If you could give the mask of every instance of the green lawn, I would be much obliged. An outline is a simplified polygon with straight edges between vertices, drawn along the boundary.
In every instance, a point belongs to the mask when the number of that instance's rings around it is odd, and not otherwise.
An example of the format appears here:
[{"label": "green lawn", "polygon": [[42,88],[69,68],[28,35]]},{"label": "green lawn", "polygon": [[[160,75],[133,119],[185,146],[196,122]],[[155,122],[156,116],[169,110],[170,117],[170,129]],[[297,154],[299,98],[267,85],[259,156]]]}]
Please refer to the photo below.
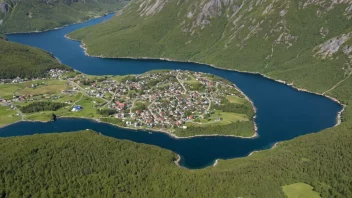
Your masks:
[{"label": "green lawn", "polygon": [[10,107],[0,106],[0,127],[22,120],[20,116],[16,116],[17,112],[16,111],[11,109]]},{"label": "green lawn", "polygon": [[246,99],[242,98],[237,97],[239,96],[227,96],[226,98],[228,99],[230,103],[244,104],[246,101]]},{"label": "green lawn", "polygon": [[[22,83],[14,84],[1,84],[0,87],[1,91],[0,93],[0,97],[7,97],[15,95],[13,94],[22,95],[27,95],[31,94],[33,95],[50,94],[59,93],[63,90],[70,88],[66,86],[66,81],[58,80],[40,80],[36,81]],[[38,84],[40,85],[35,88],[30,88],[31,84]]]},{"label": "green lawn", "polygon": [[[56,111],[46,111],[28,114],[25,114],[25,119],[27,120],[40,121],[49,121],[52,119],[52,115],[53,113],[58,116],[73,117],[97,118],[101,117],[98,113],[97,115],[96,108],[93,106],[104,103],[104,101],[100,99],[87,96],[83,96],[81,99],[82,94],[80,93],[78,94],[74,96],[66,96],[55,101],[56,102],[64,102],[68,100],[72,100],[72,103],[65,107],[60,108]],[[72,106],[74,103],[83,107],[82,111],[76,112],[72,112]],[[93,101],[97,102],[94,105]]]},{"label": "green lawn", "polygon": [[320,197],[319,193],[315,192],[313,189],[313,187],[307,184],[303,183],[293,183],[295,184],[287,185],[282,187],[283,191],[288,198],[320,198]]},{"label": "green lawn", "polygon": [[27,87],[17,92],[20,94],[25,95],[32,94],[32,95],[51,94],[60,93],[61,91],[66,89],[69,88],[66,84],[66,81],[58,80],[47,80],[43,81],[37,81],[29,83],[23,83],[27,85],[44,82],[44,84],[39,86],[35,88],[31,88]]},{"label": "green lawn", "polygon": [[[84,96],[79,100],[77,101],[75,105],[79,105],[83,107],[84,108],[80,111],[78,112],[73,112],[72,113],[71,108],[67,109],[60,109],[57,113],[58,116],[64,116],[77,117],[94,118],[98,118],[101,116],[96,112],[97,110],[97,108],[95,108],[95,105],[104,103],[104,101],[102,99],[89,97],[90,96]],[[97,103],[95,104],[94,105],[94,100]]]},{"label": "green lawn", "polygon": [[45,111],[41,112],[33,113],[29,114],[25,114],[25,120],[37,121],[41,121],[46,122],[52,120],[52,115],[53,113],[57,114],[56,113],[55,111]]},{"label": "green lawn", "polygon": [[[226,125],[234,122],[241,121],[239,122],[249,121],[246,115],[245,114],[241,114],[229,112],[224,112],[217,110],[216,110],[214,114],[211,114],[209,119],[200,119],[200,123],[196,122],[187,122],[187,126],[192,126],[205,127],[219,125]],[[218,117],[222,119],[220,121],[216,121]]]}]

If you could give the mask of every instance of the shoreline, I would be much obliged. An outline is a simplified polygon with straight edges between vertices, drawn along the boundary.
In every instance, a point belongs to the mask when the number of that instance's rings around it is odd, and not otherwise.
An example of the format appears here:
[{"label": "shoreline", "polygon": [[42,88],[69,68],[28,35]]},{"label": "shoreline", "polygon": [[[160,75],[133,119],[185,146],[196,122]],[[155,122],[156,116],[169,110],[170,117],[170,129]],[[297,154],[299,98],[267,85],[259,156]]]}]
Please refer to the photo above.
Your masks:
[{"label": "shoreline", "polygon": [[[84,119],[92,121],[99,123],[103,123],[111,125],[119,128],[131,130],[139,132],[152,132],[163,133],[174,139],[188,139],[196,137],[218,137],[216,136],[223,137],[241,138],[248,139],[252,139],[257,137],[255,133],[252,137],[245,137],[230,135],[220,135],[216,134],[212,135],[200,135],[185,137],[179,137],[166,131],[149,129],[151,130],[139,129],[131,128],[119,126],[119,125],[106,122],[100,120],[96,118],[77,117],[71,116],[58,116],[57,119],[66,119],[64,118],[73,119]],[[2,126],[0,126],[0,129],[20,122],[37,122],[44,123],[55,122],[52,120],[47,121],[35,120],[20,120],[13,123]],[[178,163],[181,161],[181,156],[177,153],[173,151],[178,157],[176,161],[173,162],[178,166],[178,167],[189,170],[194,170],[183,166]],[[215,167],[219,162],[219,160],[223,160],[219,158],[214,161],[213,165],[209,165],[205,167],[201,168],[202,169],[210,167]],[[248,156],[249,156],[256,152],[257,152],[261,151],[259,150],[251,152]],[[84,130],[92,130],[94,129],[90,129],[86,128],[88,129],[81,129]],[[278,144],[277,142],[274,146]],[[56,133],[60,133],[62,132],[58,132]],[[100,132],[97,133],[101,134]]]},{"label": "shoreline", "polygon": [[[276,148],[280,143],[281,142],[276,142],[271,148],[262,150],[257,150],[253,151],[246,156],[244,157],[249,157],[256,153],[258,153],[265,150],[270,150]],[[216,159],[213,164],[212,167],[214,167],[218,165],[219,161],[220,160],[229,160],[227,159],[219,159],[221,158],[217,159]],[[233,159],[237,159],[235,158],[230,158]],[[208,167],[210,167],[209,165]]]},{"label": "shoreline", "polygon": [[99,123],[103,123],[108,124],[115,126],[119,128],[137,131],[140,132],[151,132],[162,133],[167,135],[172,138],[177,139],[189,139],[199,137],[228,137],[246,139],[253,139],[257,137],[256,134],[253,135],[249,137],[238,136],[234,135],[227,135],[215,134],[211,134],[207,135],[207,134],[200,135],[196,135],[184,137],[181,137],[174,134],[165,130],[157,129],[144,129],[132,128],[120,126],[116,124],[111,123],[99,120],[100,119],[92,118],[78,117],[62,116],[60,117],[59,115],[59,118],[78,118],[91,120],[95,121]]},{"label": "shoreline", "polygon": [[[254,137],[244,137],[229,135],[202,135],[186,137],[179,137],[175,135],[165,131],[159,130],[153,130],[137,129],[119,126],[119,125],[106,122],[100,120],[96,118],[77,117],[71,116],[58,116],[57,120],[58,119],[66,119],[64,118],[73,119],[84,119],[92,121],[99,123],[103,123],[115,126],[119,128],[131,130],[139,132],[146,132],[150,131],[154,132],[163,133],[174,139],[187,139],[195,137],[213,137],[220,136],[238,138],[246,138],[251,139]],[[15,124],[21,122],[38,122],[43,123],[56,122],[52,120],[47,121],[37,120],[20,120],[10,124],[8,124],[0,127],[0,129],[10,125]],[[183,166],[179,164],[182,158],[181,157],[178,153],[174,152],[178,157],[174,162],[178,167],[189,170],[194,170]],[[211,165],[206,166],[199,169],[203,169],[217,166],[219,162],[219,160],[226,160],[228,159],[223,159],[217,158],[219,159],[215,159],[213,164]],[[255,150],[250,153],[247,157],[251,156],[255,153],[262,151],[263,150]],[[272,149],[276,147],[281,142],[277,142],[269,149]],[[86,128],[88,129],[81,129],[84,130],[92,130],[94,129],[90,129]],[[101,132],[95,131],[104,136],[106,135],[99,133]],[[58,132],[56,133],[60,133],[62,132]]]},{"label": "shoreline", "polygon": [[[189,139],[199,137],[228,137],[246,139],[252,139],[257,138],[256,134],[253,135],[249,137],[230,135],[212,134],[206,135],[208,134],[189,136],[185,137],[181,137],[174,134],[165,130],[157,129],[149,129],[135,128],[125,127],[115,124],[99,120],[98,118],[90,118],[79,116],[57,116],[57,119],[63,118],[62,119],[68,118],[71,119],[84,119],[94,121],[98,123],[103,123],[107,124],[123,129],[131,130],[139,132],[151,132],[162,133],[167,135],[172,138],[177,139]],[[13,123],[4,125],[5,126],[0,126],[0,129],[21,122],[36,122],[47,123],[53,121],[53,120],[46,121],[38,120],[20,120]]]},{"label": "shoreline", "polygon": [[67,24],[53,28],[48,29],[39,31],[38,30],[32,31],[20,32],[16,32],[4,33],[5,35],[20,34],[25,34],[38,33],[42,33],[52,31],[58,30],[66,27],[72,25],[74,25],[88,22],[88,21],[92,20],[106,16],[110,14],[116,13],[123,9],[120,9],[115,11],[109,12],[107,12],[101,15],[93,16],[95,17],[90,17],[86,20],[81,21],[77,21],[72,23]]},{"label": "shoreline", "polygon": [[177,167],[189,170],[189,169],[185,167],[180,165],[179,163],[181,160],[181,156],[180,155],[176,153],[176,154],[178,158],[173,162],[175,163]]},{"label": "shoreline", "polygon": [[[337,103],[342,106],[342,110],[338,112],[336,119],[336,123],[335,127],[341,124],[341,115],[345,109],[346,105],[340,102],[340,101],[333,97],[325,94],[318,93],[306,90],[306,89],[295,87],[293,83],[287,83],[286,81],[273,79],[265,75],[258,72],[240,71],[241,70],[223,68],[210,64],[197,62],[187,61],[174,60],[166,58],[153,58],[143,57],[139,58],[131,57],[111,57],[113,59],[123,59],[146,60],[161,60],[177,62],[184,63],[193,63],[205,65],[218,69],[223,70],[233,71],[241,73],[254,74],[256,74],[273,81],[281,83],[287,85],[295,90],[309,93],[325,97]],[[101,55],[99,56],[90,55],[88,54],[86,46],[83,41],[73,39],[65,35],[65,38],[68,39],[80,42],[80,47],[83,49],[86,56],[101,58],[109,58],[109,57],[105,57]],[[179,165],[179,162],[181,159],[180,155],[177,154],[179,158],[174,163],[180,167],[184,168],[186,168]],[[276,142],[270,149],[276,148],[280,142]],[[261,150],[257,150],[252,152],[247,156],[250,156],[257,152],[263,151]],[[220,159],[216,159],[214,162],[213,167],[215,167]],[[254,121],[255,126],[256,130],[255,137],[258,137],[256,122]],[[126,129],[136,130],[140,130],[141,132],[141,129],[134,129],[128,128]],[[114,125],[121,128],[124,128],[114,124],[108,123],[109,124]],[[197,136],[192,136],[190,137],[184,137],[186,138],[199,137]],[[165,133],[171,136],[173,135],[167,132]],[[88,118],[83,118],[85,119],[96,120]],[[18,122],[12,123],[13,124],[14,124],[21,121],[16,121]],[[203,137],[205,136],[203,135],[199,135]],[[74,118],[79,118],[77,117],[71,117]],[[155,131],[158,132],[163,132],[161,131]],[[254,116],[254,120],[255,118],[257,116]],[[103,122],[101,121],[96,121],[99,122]],[[248,100],[252,102],[250,99]],[[255,108],[254,103],[253,106]],[[219,136],[223,136],[225,135],[221,135]],[[249,138],[253,138],[253,135],[252,137]],[[219,135],[214,135],[217,136]]]},{"label": "shoreline", "polygon": [[[276,148],[279,144],[281,142],[276,142],[271,148],[267,149],[264,150],[270,150]],[[252,156],[252,155],[261,151],[264,151],[262,150],[254,150],[256,151],[252,151],[247,157]]]}]

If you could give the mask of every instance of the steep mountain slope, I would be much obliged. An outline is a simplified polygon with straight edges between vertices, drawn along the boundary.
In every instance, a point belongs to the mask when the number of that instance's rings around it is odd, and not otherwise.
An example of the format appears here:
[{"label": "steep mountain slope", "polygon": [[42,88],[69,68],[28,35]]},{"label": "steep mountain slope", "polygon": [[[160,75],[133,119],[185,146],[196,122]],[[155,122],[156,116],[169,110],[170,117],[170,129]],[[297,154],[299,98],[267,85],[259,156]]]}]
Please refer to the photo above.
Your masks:
[{"label": "steep mountain slope", "polygon": [[88,49],[88,54],[107,57],[137,57],[168,58],[177,60],[207,63],[224,68],[263,73],[273,78],[284,80],[297,86],[308,88],[322,93],[332,87],[342,79],[350,74],[352,35],[352,0],[339,1],[321,0],[198,0],[191,1],[183,0],[166,0],[150,1],[135,0],[113,19],[106,23],[80,30],[70,35],[72,38],[82,40]]},{"label": "steep mountain slope", "polygon": [[42,31],[85,20],[94,17],[102,15],[105,13],[115,11],[121,8],[127,4],[130,0],[0,0],[0,31],[5,33],[14,32]]}]

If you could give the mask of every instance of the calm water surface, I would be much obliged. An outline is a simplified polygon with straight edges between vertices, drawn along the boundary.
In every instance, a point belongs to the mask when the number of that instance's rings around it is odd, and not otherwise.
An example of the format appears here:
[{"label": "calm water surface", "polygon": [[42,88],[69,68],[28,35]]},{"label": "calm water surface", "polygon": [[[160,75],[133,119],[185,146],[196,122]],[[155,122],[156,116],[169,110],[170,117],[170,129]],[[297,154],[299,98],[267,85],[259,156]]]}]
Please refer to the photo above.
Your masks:
[{"label": "calm water surface", "polygon": [[104,59],[85,56],[78,42],[66,39],[64,35],[80,28],[100,23],[110,19],[113,15],[92,20],[85,23],[68,26],[61,29],[41,33],[19,34],[8,35],[9,40],[43,49],[52,53],[64,63],[84,73],[94,75],[114,75],[137,74],[156,69],[180,69],[211,73],[227,79],[236,84],[254,103],[257,109],[257,115],[256,122],[259,128],[259,137],[255,139],[246,139],[226,137],[200,137],[188,139],[175,139],[165,134],[154,132],[150,134],[145,132],[122,129],[114,126],[85,119],[60,119],[55,122],[44,123],[36,122],[20,122],[0,129],[0,137],[28,135],[38,133],[47,133],[73,131],[88,129],[92,129],[105,135],[121,139],[125,139],[140,143],[152,144],[178,153],[182,158],[181,165],[190,168],[199,168],[210,165],[218,158],[225,159],[247,156],[251,151],[269,148],[278,141],[288,140],[301,135],[317,132],[321,130],[335,125],[337,113],[343,108],[338,104],[324,97],[295,90],[290,87],[256,75],[216,69],[205,65],[151,60],[136,60]]}]

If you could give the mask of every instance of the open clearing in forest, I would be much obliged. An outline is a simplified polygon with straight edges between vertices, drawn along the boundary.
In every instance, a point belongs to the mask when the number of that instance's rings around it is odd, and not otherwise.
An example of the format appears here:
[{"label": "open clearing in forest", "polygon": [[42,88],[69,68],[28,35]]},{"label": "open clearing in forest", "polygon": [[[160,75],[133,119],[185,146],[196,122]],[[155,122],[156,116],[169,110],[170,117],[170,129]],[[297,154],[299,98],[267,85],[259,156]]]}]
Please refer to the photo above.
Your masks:
[{"label": "open clearing in forest", "polygon": [[307,184],[303,183],[295,183],[293,184],[287,185],[282,187],[284,194],[289,198],[320,198],[320,197],[319,193],[315,192],[313,189],[313,187]]}]

